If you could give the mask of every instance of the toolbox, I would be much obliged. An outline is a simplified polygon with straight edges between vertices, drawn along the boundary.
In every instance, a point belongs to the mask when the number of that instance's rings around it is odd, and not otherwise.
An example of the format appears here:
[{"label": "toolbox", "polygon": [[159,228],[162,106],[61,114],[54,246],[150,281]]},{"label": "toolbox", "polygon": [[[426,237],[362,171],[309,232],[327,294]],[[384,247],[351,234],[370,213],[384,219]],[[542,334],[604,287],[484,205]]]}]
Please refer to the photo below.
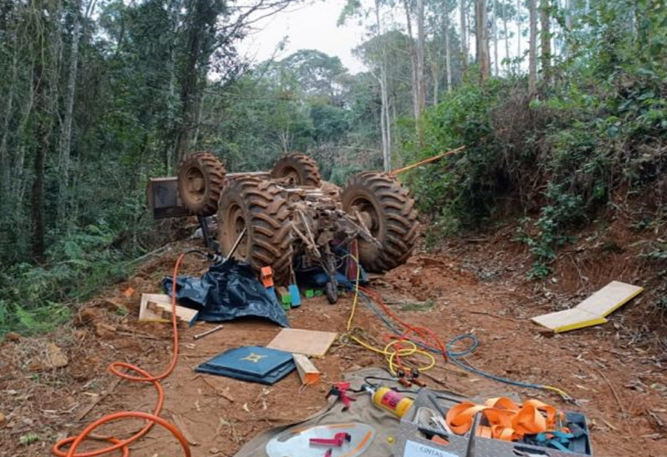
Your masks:
[{"label": "toolbox", "polygon": [[451,408],[466,399],[458,399],[452,394],[422,389],[416,399],[414,404],[401,420],[397,434],[397,457],[563,457],[587,457],[592,455],[588,427],[584,414],[573,412],[565,412],[566,423],[572,423],[582,431],[577,438],[567,440],[567,448],[563,450],[545,446],[534,436],[527,436],[523,442],[506,441],[478,436],[478,429],[485,425],[485,417],[476,413],[470,430],[465,435],[458,435],[423,421],[425,414],[439,415],[438,410],[445,413]]}]

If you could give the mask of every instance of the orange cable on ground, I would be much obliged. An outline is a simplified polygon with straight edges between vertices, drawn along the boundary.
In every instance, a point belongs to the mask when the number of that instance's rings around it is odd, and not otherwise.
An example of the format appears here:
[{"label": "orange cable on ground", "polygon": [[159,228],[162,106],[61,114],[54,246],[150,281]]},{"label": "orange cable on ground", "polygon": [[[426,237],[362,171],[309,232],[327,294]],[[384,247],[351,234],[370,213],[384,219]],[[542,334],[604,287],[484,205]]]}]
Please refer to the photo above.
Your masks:
[{"label": "orange cable on ground", "polygon": [[402,168],[397,169],[390,172],[391,175],[396,175],[403,172],[413,169],[427,163],[430,163],[436,161],[445,157],[453,155],[466,149],[466,146],[462,146],[458,148],[438,155],[421,161],[407,166]]},{"label": "orange cable on ground", "polygon": [[[158,397],[156,407],[152,414],[143,412],[131,411],[113,413],[99,419],[88,426],[76,437],[69,437],[57,442],[52,448],[52,453],[58,457],[94,457],[111,453],[121,448],[123,457],[129,457],[130,453],[128,446],[148,433],[156,423],[165,428],[180,442],[186,457],[192,457],[187,441],[177,427],[159,416],[164,403],[164,389],[159,382],[168,377],[174,370],[178,361],[179,348],[178,344],[179,338],[177,325],[176,302],[176,280],[180,266],[188,252],[184,252],[178,258],[174,267],[172,287],[172,318],[173,340],[173,352],[170,364],[162,374],[154,376],[135,365],[123,362],[113,362],[109,367],[109,371],[120,378],[133,382],[149,382],[153,384],[157,392]],[[104,448],[82,453],[75,453],[78,447],[95,429],[109,422],[129,418],[140,418],[149,421],[144,428],[126,440],[110,437],[105,438],[113,445]],[[141,376],[131,376],[128,372],[133,372]],[[65,446],[70,446],[68,450],[63,450]]]},{"label": "orange cable on ground", "polygon": [[[437,335],[428,328],[419,326],[414,326],[400,319],[386,304],[380,295],[371,289],[363,288],[359,289],[365,294],[373,297],[376,301],[390,317],[404,327],[406,330],[398,337],[399,343],[405,341],[413,341],[420,344],[427,344],[429,339],[434,344],[442,354],[444,362],[447,363],[448,360],[446,347]],[[400,358],[400,345],[395,354],[398,366],[403,368]],[[410,333],[416,334],[417,338],[407,338]]]}]

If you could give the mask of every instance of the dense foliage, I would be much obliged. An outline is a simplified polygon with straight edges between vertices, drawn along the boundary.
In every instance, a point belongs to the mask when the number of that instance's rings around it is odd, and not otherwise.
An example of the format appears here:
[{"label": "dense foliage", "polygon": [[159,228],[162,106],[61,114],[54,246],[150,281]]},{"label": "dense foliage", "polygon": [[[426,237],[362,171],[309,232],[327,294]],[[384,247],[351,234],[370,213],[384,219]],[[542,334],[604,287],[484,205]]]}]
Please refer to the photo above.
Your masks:
[{"label": "dense foliage", "polygon": [[160,244],[145,209],[144,190],[148,177],[173,174],[180,158],[195,150],[212,150],[234,171],[265,169],[284,152],[298,149],[317,158],[325,178],[341,185],[349,174],[365,169],[389,169],[464,145],[465,152],[406,176],[424,213],[434,219],[427,238],[432,242],[465,229],[480,229],[508,214],[523,220],[516,239],[529,245],[535,257],[533,277],[547,277],[558,247],[569,242],[572,230],[608,206],[615,192],[636,193],[652,187],[651,201],[659,208],[665,192],[663,139],[667,127],[666,82],[667,14],[663,0],[574,1],[544,0],[348,0],[339,21],[360,20],[367,28],[366,40],[354,51],[368,70],[352,75],[337,58],[312,49],[260,63],[244,62],[235,49],[255,18],[276,13],[299,0],[23,0],[0,5],[0,332],[44,330],[68,317],[71,306],[131,272],[134,260]]},{"label": "dense foliage", "polygon": [[659,209],[664,199],[664,136],[667,131],[667,55],[660,46],[667,38],[667,13],[660,2],[646,1],[595,2],[592,9],[579,15],[562,38],[567,50],[554,68],[551,82],[543,78],[536,94],[530,94],[524,76],[493,79],[486,86],[471,82],[459,87],[438,105],[429,109],[424,119],[427,147],[413,152],[415,158],[427,157],[440,150],[466,144],[466,152],[447,162],[411,175],[411,182],[424,210],[436,215],[430,241],[465,228],[481,228],[499,212],[504,216],[509,213],[523,218],[516,240],[527,243],[535,257],[532,276],[543,278],[550,274],[557,248],[569,242],[572,229],[589,220],[610,203],[613,194],[636,195],[649,191],[649,202]]}]

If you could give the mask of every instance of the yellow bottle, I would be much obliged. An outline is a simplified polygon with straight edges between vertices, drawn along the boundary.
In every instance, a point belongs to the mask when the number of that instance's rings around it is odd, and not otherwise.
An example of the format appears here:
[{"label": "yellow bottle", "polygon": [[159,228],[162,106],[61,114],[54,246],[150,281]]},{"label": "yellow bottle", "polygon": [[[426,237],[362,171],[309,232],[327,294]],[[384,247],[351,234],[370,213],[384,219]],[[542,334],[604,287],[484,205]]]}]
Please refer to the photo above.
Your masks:
[{"label": "yellow bottle", "polygon": [[372,400],[375,405],[380,408],[390,412],[400,418],[403,417],[413,404],[415,401],[387,387],[380,387],[372,393]]}]

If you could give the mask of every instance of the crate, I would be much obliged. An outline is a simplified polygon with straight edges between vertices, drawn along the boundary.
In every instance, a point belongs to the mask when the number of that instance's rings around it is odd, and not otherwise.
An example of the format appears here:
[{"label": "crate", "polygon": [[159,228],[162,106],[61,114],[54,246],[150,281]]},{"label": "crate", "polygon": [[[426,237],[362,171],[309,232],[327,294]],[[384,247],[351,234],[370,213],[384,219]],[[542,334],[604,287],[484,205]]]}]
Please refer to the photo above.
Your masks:
[{"label": "crate", "polygon": [[478,428],[483,424],[481,415],[477,415],[469,432],[464,435],[448,434],[442,434],[450,444],[446,445],[438,444],[427,438],[423,432],[424,427],[419,425],[417,419],[418,412],[422,408],[427,408],[436,411],[429,395],[439,396],[438,403],[445,412],[458,403],[452,395],[445,395],[449,398],[442,399],[441,393],[422,389],[411,408],[401,420],[397,434],[397,457],[515,457],[519,456],[542,457],[587,457],[592,455],[588,429],[585,416],[579,413],[565,412],[567,421],[576,423],[587,433],[577,441],[577,451],[566,451],[520,442],[512,442],[476,436]]}]

